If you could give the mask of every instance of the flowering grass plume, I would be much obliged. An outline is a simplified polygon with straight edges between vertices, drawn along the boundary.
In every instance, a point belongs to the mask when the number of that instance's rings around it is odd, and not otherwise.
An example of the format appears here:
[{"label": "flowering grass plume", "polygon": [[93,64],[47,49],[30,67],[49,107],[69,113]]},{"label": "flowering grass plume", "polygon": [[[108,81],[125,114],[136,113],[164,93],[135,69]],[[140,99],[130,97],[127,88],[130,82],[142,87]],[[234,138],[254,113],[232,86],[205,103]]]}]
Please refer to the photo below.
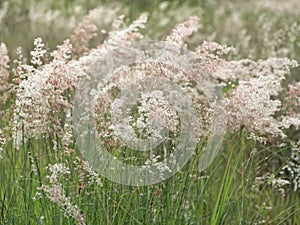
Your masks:
[{"label": "flowering grass plume", "polygon": [[5,104],[9,97],[9,93],[11,85],[10,84],[9,78],[10,78],[9,66],[9,62],[10,60],[8,54],[6,45],[3,43],[1,43],[0,46],[0,104]]},{"label": "flowering grass plume", "polygon": [[[154,223],[166,223],[172,214],[175,219],[171,222],[178,223],[197,224],[202,223],[219,224],[226,219],[226,207],[244,213],[243,202],[239,206],[240,197],[231,202],[231,184],[235,178],[242,182],[236,190],[253,182],[256,193],[262,194],[266,185],[275,188],[288,199],[288,188],[295,192],[300,190],[299,166],[300,90],[299,79],[290,83],[292,73],[297,76],[298,62],[292,59],[297,57],[300,24],[280,16],[274,21],[269,19],[268,14],[279,9],[264,1],[246,3],[259,6],[259,10],[268,9],[268,13],[259,14],[256,22],[265,29],[255,37],[250,36],[246,21],[247,9],[234,10],[238,7],[230,3],[220,6],[215,12],[214,22],[221,24],[204,40],[204,11],[176,25],[162,39],[165,46],[153,45],[153,52],[137,51],[131,47],[138,41],[148,41],[147,30],[148,14],[144,13],[129,25],[125,16],[121,15],[114,19],[109,30],[98,28],[99,10],[91,10],[74,29],[73,33],[51,51],[41,37],[35,38],[27,59],[20,47],[17,51],[17,59],[11,62],[6,44],[0,43],[0,163],[4,163],[3,190],[10,185],[15,185],[13,191],[6,191],[0,194],[0,208],[3,215],[8,215],[12,198],[17,202],[32,199],[31,194],[36,191],[35,199],[42,205],[48,201],[57,205],[66,218],[71,218],[78,224],[87,224],[91,222],[89,200],[94,196],[94,204],[105,209],[114,209],[100,219],[108,223],[118,217],[118,213],[123,213],[117,222],[124,223],[131,221],[140,222],[139,215]],[[164,93],[170,83],[180,90],[182,95],[188,96],[193,104],[193,114],[197,118],[193,123],[198,125],[193,131],[199,138],[190,164],[171,181],[167,181],[160,186],[124,188],[101,178],[90,164],[78,155],[78,146],[73,133],[75,129],[72,119],[74,115],[74,95],[81,81],[87,79],[95,83],[92,90],[87,90],[92,102],[92,121],[108,152],[133,164],[142,162],[147,166],[155,163],[162,172],[172,170],[163,163],[163,155],[172,155],[180,137],[180,129],[183,121],[173,103]],[[205,196],[204,187],[212,182],[214,189],[217,185],[198,168],[198,160],[212,128],[217,129],[211,116],[221,112],[225,114],[224,123],[218,123],[226,126],[226,137],[222,159],[234,164],[222,167],[222,187],[210,198],[217,202],[213,208],[205,199],[194,201],[191,196]],[[140,60],[133,65],[126,65],[115,71],[106,79],[99,82],[92,80],[90,74],[93,65],[106,55],[111,56],[110,63],[119,65],[132,59],[119,49],[125,48]],[[143,153],[137,157],[129,152],[149,137],[156,144],[166,132],[169,136],[160,147],[144,157]],[[237,150],[246,155],[248,159],[238,168],[237,162],[232,163],[234,153],[229,150]],[[123,89],[128,98],[139,96],[135,104],[117,99]],[[206,215],[199,219],[199,204],[203,211],[217,219],[206,220]],[[260,217],[263,206],[257,209],[249,208],[249,215],[255,211],[255,220]],[[231,39],[234,47],[225,44],[229,41],[222,37],[227,33],[237,35]],[[263,169],[263,162],[270,162],[264,154],[272,154],[273,164]],[[172,7],[171,3],[160,3],[160,13]],[[183,96],[172,94],[178,105],[184,105]],[[30,208],[30,213],[48,213],[39,207]],[[171,206],[178,205],[176,213],[164,205],[171,199]],[[284,27],[273,32],[276,22],[285,23]],[[183,47],[191,48],[189,54],[181,57]],[[128,210],[139,205],[138,216]],[[158,85],[150,79],[162,80],[170,82]],[[24,196],[15,198],[16,190],[24,191]],[[205,91],[196,84],[211,84]],[[132,106],[130,111],[123,111],[124,103]],[[256,42],[265,47],[261,49],[251,47]],[[252,179],[243,180],[246,173],[252,174]],[[253,198],[250,193],[243,193],[242,198]],[[181,189],[169,191],[168,187],[173,185]],[[149,55],[161,61],[145,60]],[[219,161],[214,167],[222,166],[224,161]],[[164,27],[163,23],[170,18],[160,21],[159,26]],[[223,90],[215,97],[216,88]],[[224,11],[229,14],[223,22]],[[274,34],[275,38],[271,42],[269,36]],[[189,175],[188,169],[196,165]],[[166,15],[176,15],[177,10]],[[0,15],[0,25],[5,17]],[[91,104],[83,98],[83,104]],[[100,69],[108,67],[101,63]],[[138,96],[134,90],[142,91]],[[94,42],[104,38],[99,44]],[[195,141],[193,136],[187,141]],[[134,143],[125,147],[124,143]],[[211,7],[217,7],[211,1]],[[26,189],[30,183],[30,192]],[[256,159],[258,164],[251,164]],[[286,6],[285,11],[292,10]],[[253,165],[253,171],[248,170]]]}]

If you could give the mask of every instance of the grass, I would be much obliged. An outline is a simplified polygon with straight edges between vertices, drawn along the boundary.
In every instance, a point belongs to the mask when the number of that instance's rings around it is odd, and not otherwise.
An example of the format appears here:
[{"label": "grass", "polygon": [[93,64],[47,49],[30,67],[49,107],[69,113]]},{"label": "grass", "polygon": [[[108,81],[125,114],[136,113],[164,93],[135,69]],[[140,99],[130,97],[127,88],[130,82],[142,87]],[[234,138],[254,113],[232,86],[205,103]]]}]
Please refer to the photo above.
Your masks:
[{"label": "grass", "polygon": [[[72,196],[86,218],[87,224],[220,224],[253,224],[258,221],[266,220],[271,224],[296,224],[300,222],[297,216],[300,209],[296,193],[288,193],[288,197],[283,197],[275,190],[266,185],[259,187],[261,191],[257,192],[252,186],[257,175],[256,167],[265,161],[258,155],[248,155],[257,145],[253,142],[246,140],[244,136],[240,137],[233,136],[234,145],[224,145],[221,153],[205,172],[198,170],[199,159],[195,157],[178,173],[173,177],[161,183],[152,186],[138,187],[133,187],[117,184],[107,180],[102,180],[103,186],[94,185],[85,187],[80,184],[80,173],[72,167],[74,157],[81,155],[75,152],[66,157],[59,152],[48,152],[47,140],[30,141],[19,150],[12,148],[6,149],[4,159],[0,161],[1,167],[1,224],[74,224],[73,219],[64,217],[59,207],[43,195],[34,202],[33,198],[36,190],[42,184],[47,182],[45,178],[45,166],[63,161],[69,165],[72,175],[60,178],[67,195]],[[34,164],[28,155],[29,151],[36,160]],[[37,175],[31,171],[34,165],[37,169]],[[271,154],[265,148],[266,154]]]},{"label": "grass", "polygon": [[[57,151],[53,150],[54,141],[60,144],[61,140],[57,137],[31,139],[23,143],[18,151],[13,145],[13,140],[9,141],[2,153],[3,157],[0,161],[0,224],[6,225],[17,224],[76,224],[75,218],[63,215],[61,207],[50,201],[45,192],[41,191],[39,195],[35,195],[41,186],[49,183],[47,166],[57,163],[65,163],[70,170],[70,174],[59,175],[59,182],[72,203],[77,205],[84,216],[87,224],[124,224],[128,225],[149,224],[174,225],[191,224],[209,224],[213,225],[226,224],[234,225],[239,224],[300,224],[300,208],[299,193],[289,189],[284,196],[266,182],[258,184],[256,178],[268,174],[278,174],[281,168],[286,162],[289,149],[268,145],[264,146],[252,140],[247,139],[247,133],[242,131],[239,133],[227,134],[220,153],[205,171],[199,171],[200,155],[203,146],[199,144],[195,156],[187,163],[183,169],[167,180],[151,186],[134,187],[118,184],[101,177],[102,186],[90,181],[82,167],[81,155],[76,145],[72,146],[75,152],[65,155],[66,147],[58,145]],[[199,5],[203,10],[203,36],[193,37],[188,41],[191,46],[215,32],[216,40],[222,43],[238,44],[239,58],[246,55],[254,58],[267,57],[270,51],[265,45],[263,37],[256,36],[256,32],[264,33],[256,23],[256,13],[248,12],[243,15],[244,27],[251,37],[250,46],[256,46],[251,49],[243,48],[240,42],[243,37],[236,34],[234,30],[230,34],[225,28],[231,20],[233,12],[229,10],[219,18],[216,12],[215,5],[211,5],[204,1],[191,1],[191,11]],[[56,24],[49,25],[52,29],[47,30],[39,24],[36,29],[19,21],[19,25],[10,14],[11,19],[5,22],[7,26],[2,29],[0,36],[2,40],[8,43],[8,47],[14,49],[23,43],[25,47],[25,54],[30,52],[33,38],[40,30],[53,47],[68,35],[70,31],[53,33]],[[161,1],[124,1],[128,8],[130,20],[145,10],[150,11],[150,18],[149,37],[162,37],[172,24],[168,24],[168,29],[164,26],[158,26],[161,18],[165,12],[155,12],[160,2]],[[57,1],[47,2],[55,9],[60,8],[67,15],[68,9],[82,1],[71,1],[67,0],[62,2]],[[294,43],[283,43],[290,47],[289,57],[299,59],[299,46]],[[181,8],[186,4],[182,1],[173,5],[170,2],[169,11],[175,10],[174,22]],[[275,18],[282,23],[293,20],[293,15],[285,20],[284,14]],[[95,2],[88,3],[84,2],[83,7],[84,11],[96,6]],[[8,123],[8,119],[0,118],[0,127],[4,127]],[[25,16],[29,1],[22,1]],[[273,14],[266,12],[267,20],[272,21]],[[30,32],[28,39],[23,35],[29,28]],[[13,134],[10,130],[6,132],[8,139]],[[294,78],[300,73],[296,70],[293,73]],[[9,110],[9,104],[1,107]],[[238,4],[245,4],[238,1],[234,1]],[[17,34],[13,39],[11,34]],[[199,10],[194,12],[201,14]]]}]

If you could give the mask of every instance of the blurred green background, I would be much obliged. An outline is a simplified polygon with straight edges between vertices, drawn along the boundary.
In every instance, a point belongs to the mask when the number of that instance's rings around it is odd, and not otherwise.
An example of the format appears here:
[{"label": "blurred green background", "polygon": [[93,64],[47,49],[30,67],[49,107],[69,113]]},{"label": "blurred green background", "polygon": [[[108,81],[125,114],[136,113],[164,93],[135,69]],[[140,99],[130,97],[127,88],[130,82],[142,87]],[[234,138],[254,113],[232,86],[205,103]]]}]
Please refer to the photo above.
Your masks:
[{"label": "blurred green background", "polygon": [[[99,16],[94,22],[99,29],[97,38],[91,43],[91,47],[99,44],[106,36],[100,31],[104,29],[110,31],[112,22],[121,14],[125,15],[128,24],[142,13],[147,11],[149,19],[146,28],[142,31],[148,39],[160,39],[166,36],[175,25],[186,20],[190,16],[197,15],[200,19],[199,32],[191,36],[187,41],[190,47],[196,46],[205,41],[213,41],[235,47],[235,54],[230,55],[231,59],[249,58],[254,60],[272,57],[287,57],[300,61],[300,3],[296,0],[281,1],[277,0],[270,1],[266,0],[236,0],[232,1],[196,0],[187,1],[179,0],[172,1],[152,0],[127,0],[123,1],[109,0],[60,0],[12,0],[6,1],[0,0],[0,42],[4,42],[8,47],[9,55],[15,58],[17,47],[22,46],[24,56],[29,56],[29,52],[33,47],[33,39],[40,36],[46,44],[48,49],[53,49],[65,39],[70,37],[75,27],[91,9],[98,8]],[[300,68],[293,70],[291,79],[300,80]]]}]

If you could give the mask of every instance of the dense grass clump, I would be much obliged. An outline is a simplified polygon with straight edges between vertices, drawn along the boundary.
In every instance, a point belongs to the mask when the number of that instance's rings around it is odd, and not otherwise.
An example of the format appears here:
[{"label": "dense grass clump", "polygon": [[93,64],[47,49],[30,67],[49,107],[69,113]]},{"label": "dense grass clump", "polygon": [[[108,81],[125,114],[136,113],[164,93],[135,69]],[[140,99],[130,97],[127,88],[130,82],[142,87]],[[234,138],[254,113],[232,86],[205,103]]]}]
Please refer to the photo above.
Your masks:
[{"label": "dense grass clump", "polygon": [[[280,1],[210,1],[113,1],[59,1],[15,0],[1,2],[0,23],[0,224],[225,224],[300,224],[300,203],[299,199],[300,179],[300,84],[299,76],[300,36],[300,10],[298,0]],[[160,175],[176,169],[167,167],[164,158],[172,156],[182,141],[187,145],[192,142],[196,143],[188,162],[174,175],[150,185],[129,185],[112,181],[98,172],[91,158],[113,170],[113,162],[101,161],[97,154],[87,158],[83,150],[99,146],[92,138],[101,139],[101,149],[127,164],[141,166],[158,165]],[[160,144],[150,151],[135,151],[134,146],[143,146],[141,140],[152,138],[149,146],[161,138],[162,133],[166,136]],[[187,135],[180,130],[186,122],[193,132]],[[95,71],[102,75],[111,72],[105,79],[92,75]],[[80,132],[90,126],[95,129],[95,133]],[[136,103],[124,100],[124,96],[130,99],[137,97]],[[212,156],[207,153],[207,145],[212,146]],[[180,109],[191,105],[188,114]],[[210,142],[211,137],[217,137],[214,142]],[[82,140],[80,135],[91,138]],[[131,110],[125,112],[126,104]],[[147,49],[140,43],[147,43]],[[183,115],[190,115],[186,121]],[[133,59],[137,60],[127,65]]]}]

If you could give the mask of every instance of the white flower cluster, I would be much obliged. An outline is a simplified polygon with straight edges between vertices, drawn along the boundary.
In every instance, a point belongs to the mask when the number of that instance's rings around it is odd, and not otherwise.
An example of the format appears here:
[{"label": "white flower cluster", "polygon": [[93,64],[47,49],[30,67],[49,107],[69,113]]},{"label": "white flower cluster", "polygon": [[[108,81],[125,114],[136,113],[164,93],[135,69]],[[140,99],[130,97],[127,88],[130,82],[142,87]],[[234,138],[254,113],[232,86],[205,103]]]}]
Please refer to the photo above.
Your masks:
[{"label": "white flower cluster", "polygon": [[267,77],[252,78],[247,81],[240,81],[239,86],[235,89],[230,92],[230,96],[224,100],[227,109],[228,121],[228,128],[232,131],[238,131],[243,128],[250,132],[255,134],[257,133],[262,135],[265,134],[269,134],[275,136],[281,135],[280,136],[284,137],[284,134],[281,130],[277,121],[274,117],[275,113],[280,110],[281,102],[278,100],[274,100],[270,97],[278,95],[278,91],[280,90],[280,82],[272,76],[265,76]]},{"label": "white flower cluster", "polygon": [[[57,49],[51,53],[52,59],[49,63],[42,65],[42,57],[45,54],[44,45],[40,37],[34,40],[35,49],[31,53],[32,57],[31,64],[42,66],[35,68],[31,65],[24,64],[20,59],[18,66],[14,71],[16,76],[15,80],[20,84],[16,88],[16,98],[13,123],[13,134],[15,145],[18,149],[21,144],[29,138],[38,137],[42,135],[47,136],[53,133],[61,137],[66,133],[64,129],[70,130],[69,124],[62,128],[61,124],[62,114],[64,110],[68,111],[72,106],[71,101],[71,96],[66,94],[76,88],[80,77],[86,75],[86,70],[97,60],[98,56],[103,54],[109,50],[117,47],[120,45],[129,43],[143,36],[137,31],[143,27],[146,20],[146,16],[140,16],[142,17],[135,21],[131,25],[122,29],[109,32],[109,39],[95,49],[91,49],[87,52],[88,49],[79,50],[82,53],[88,53],[83,55],[77,60],[71,60],[72,45],[79,46],[82,40],[80,37],[76,38],[76,34],[80,36],[81,32],[75,32],[72,38],[73,43],[71,44],[69,40],[65,40],[63,44],[57,47]],[[92,11],[88,17],[84,18],[84,22],[77,28],[88,31],[92,25],[88,23],[97,11]],[[87,42],[91,37],[86,37]],[[65,139],[71,139],[65,135]]]},{"label": "white flower cluster", "polygon": [[[140,102],[138,102],[138,106],[137,113],[139,116],[136,121],[132,121],[134,128],[135,126],[138,130],[142,130],[146,129],[146,136],[156,135],[159,131],[158,129],[161,127],[165,127],[170,131],[176,134],[178,130],[179,120],[178,116],[173,108],[169,107],[170,103],[163,95],[163,92],[157,90],[149,93],[142,93]],[[148,130],[151,126],[152,130]]]},{"label": "white flower cluster", "polygon": [[79,173],[79,181],[81,184],[81,188],[84,188],[85,186],[89,186],[93,184],[97,184],[97,186],[102,187],[103,185],[100,177],[87,161],[84,160],[77,157],[74,161],[75,166],[76,164],[76,169]]},{"label": "white flower cluster", "polygon": [[216,69],[214,76],[219,79],[223,81],[231,81],[233,82],[237,80],[247,80],[251,78],[258,78],[264,76],[272,76],[276,79],[284,79],[285,75],[289,74],[291,68],[294,68],[298,66],[297,61],[286,58],[267,58],[269,59],[255,61],[250,59],[246,59],[227,61],[223,60]]},{"label": "white flower cluster", "polygon": [[286,185],[287,187],[290,183],[290,182],[284,179],[275,177],[275,176],[276,175],[267,173],[262,176],[258,177],[255,178],[254,186],[253,184],[252,188],[257,192],[259,192],[259,189],[266,184],[270,185],[271,187],[276,189],[282,196],[284,196],[286,195],[285,191]]},{"label": "white flower cluster", "polygon": [[298,131],[300,128],[300,82],[297,83],[289,85],[288,95],[287,96],[284,100],[283,107],[285,114],[282,119],[282,126],[285,128],[291,128],[289,127],[293,125]]},{"label": "white flower cluster", "polygon": [[30,52],[31,57],[32,56],[31,62],[34,66],[35,65],[39,66],[43,64],[42,61],[42,59],[44,55],[46,52],[45,48],[45,44],[43,43],[41,38],[36,38],[34,41],[34,50]]},{"label": "white flower cluster", "polygon": [[[141,146],[139,144],[144,139],[145,148],[149,148],[149,144],[155,147],[155,143],[164,138],[165,132],[169,132],[176,136],[180,131],[180,116],[175,108],[179,109],[181,104],[183,108],[185,104],[182,94],[188,96],[194,103],[195,111],[197,114],[197,123],[201,123],[201,129],[193,131],[201,135],[205,134],[208,131],[210,120],[206,118],[207,114],[207,103],[203,93],[193,86],[192,79],[185,73],[170,65],[166,65],[160,62],[150,62],[145,60],[135,64],[134,66],[124,66],[107,79],[102,82],[94,89],[90,93],[93,99],[92,110],[95,114],[93,117],[95,121],[95,125],[98,129],[98,135],[103,138],[108,138],[110,142],[114,139],[113,145],[115,145],[120,137],[127,144],[132,143],[132,147]],[[146,144],[145,138],[148,138],[150,143]],[[167,57],[172,55],[160,56]]]},{"label": "white flower cluster", "polygon": [[64,175],[70,174],[69,168],[66,165],[62,164],[53,164],[55,165],[50,165],[45,168],[50,172],[51,172],[51,175],[46,177],[49,179],[49,180],[51,184],[57,183],[58,181],[59,176]]},{"label": "white flower cluster", "polygon": [[300,188],[300,140],[297,142],[292,143],[291,152],[291,157],[289,162],[282,168],[281,172],[280,172],[283,177],[285,173],[288,175],[288,178],[285,178],[286,181],[290,183],[294,190],[295,191],[299,190]]},{"label": "white flower cluster", "polygon": [[11,85],[9,83],[9,62],[10,60],[8,54],[6,45],[3,43],[1,43],[0,46],[0,104],[6,102],[9,96],[9,90]]},{"label": "white flower cluster", "polygon": [[189,20],[183,23],[181,23],[175,26],[175,28],[174,28],[169,36],[167,36],[166,41],[173,42],[177,44],[182,45],[185,37],[189,36],[193,33],[198,31],[199,18],[195,16],[193,16],[189,18]]},{"label": "white flower cluster", "polygon": [[77,223],[81,225],[85,225],[86,224],[85,219],[80,210],[78,206],[72,203],[70,197],[66,196],[63,189],[62,184],[58,183],[56,183],[50,186],[48,186],[44,185],[39,189],[44,191],[49,199],[51,201],[55,203],[60,206],[61,209],[66,217],[73,217]]},{"label": "white flower cluster", "polygon": [[[53,58],[52,62],[41,67],[35,68],[31,66],[22,65],[19,67],[25,71],[19,73],[23,76],[19,85],[16,91],[16,98],[13,125],[15,145],[18,149],[22,142],[28,138],[37,137],[41,135],[48,135],[52,133],[62,134],[63,132],[61,127],[59,114],[63,108],[70,108],[71,104],[69,103],[68,96],[64,96],[65,91],[73,89],[76,85],[80,76],[82,76],[83,72],[79,65],[72,62],[73,61],[67,62],[70,57],[71,49],[71,45],[67,39],[58,49],[51,54]],[[40,62],[40,55],[36,54],[35,62]],[[42,46],[40,38],[36,40],[36,45]]]},{"label": "white flower cluster", "polygon": [[37,189],[40,192],[37,192],[34,198],[39,197],[41,197],[41,191],[43,191],[46,195],[48,199],[52,202],[56,203],[60,208],[66,217],[73,217],[77,223],[81,225],[85,225],[86,224],[84,216],[81,213],[79,207],[71,202],[71,198],[67,196],[66,195],[63,188],[62,184],[58,180],[60,176],[64,177],[66,175],[70,174],[70,171],[68,167],[64,164],[56,164],[52,165],[49,165],[47,168],[51,175],[46,177],[49,179],[50,183],[49,185],[43,185]]},{"label": "white flower cluster", "polygon": [[[261,141],[265,141],[263,137],[258,138],[257,135],[270,135],[273,137],[278,137],[285,138],[286,136],[284,130],[292,125],[299,126],[299,119],[293,116],[276,117],[276,113],[282,112],[282,100],[278,99],[279,94],[283,89],[280,82],[285,79],[285,75],[289,73],[291,68],[298,66],[296,61],[283,58],[271,58],[255,62],[251,60],[245,60],[226,62],[217,73],[223,74],[222,80],[230,80],[239,83],[228,92],[224,101],[227,110],[228,118],[228,127],[230,131],[236,131],[242,129],[244,129],[251,133],[251,137]],[[296,111],[290,110],[294,113]]]}]

